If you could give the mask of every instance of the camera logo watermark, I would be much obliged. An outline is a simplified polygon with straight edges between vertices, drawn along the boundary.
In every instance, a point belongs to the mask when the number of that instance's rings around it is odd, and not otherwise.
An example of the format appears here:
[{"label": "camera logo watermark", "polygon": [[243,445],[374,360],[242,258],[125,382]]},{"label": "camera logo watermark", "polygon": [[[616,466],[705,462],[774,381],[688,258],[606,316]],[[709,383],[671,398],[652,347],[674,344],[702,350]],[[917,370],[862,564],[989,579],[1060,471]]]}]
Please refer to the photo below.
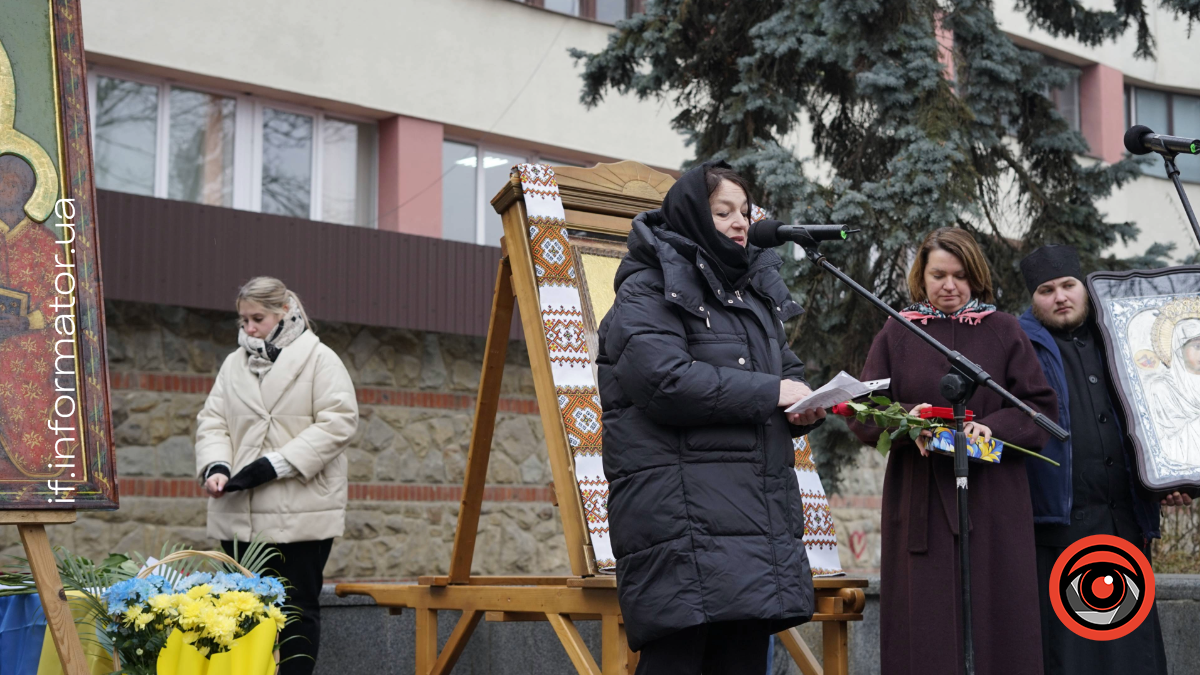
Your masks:
[{"label": "camera logo watermark", "polygon": [[1050,597],[1056,615],[1065,626],[1079,636],[1096,641],[1106,641],[1120,638],[1135,630],[1147,617],[1154,603],[1154,576],[1149,561],[1138,548],[1124,539],[1108,535],[1093,535],[1077,541],[1063,552],[1055,563],[1050,578]]}]

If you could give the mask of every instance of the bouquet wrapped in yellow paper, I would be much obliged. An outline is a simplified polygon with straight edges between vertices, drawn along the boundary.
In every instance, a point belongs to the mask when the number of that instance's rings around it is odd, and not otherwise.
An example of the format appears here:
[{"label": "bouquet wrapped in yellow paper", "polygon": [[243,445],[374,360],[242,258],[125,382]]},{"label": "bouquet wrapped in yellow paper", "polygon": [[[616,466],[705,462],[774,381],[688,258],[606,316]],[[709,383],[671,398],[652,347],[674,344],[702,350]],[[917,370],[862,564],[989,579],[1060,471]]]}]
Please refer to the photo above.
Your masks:
[{"label": "bouquet wrapped in yellow paper", "polygon": [[157,675],[274,675],[277,665],[277,653],[275,647],[278,627],[274,620],[268,618],[262,621],[246,634],[234,640],[227,651],[206,656],[195,645],[187,642],[184,634],[177,629],[172,631],[157,659]]},{"label": "bouquet wrapped in yellow paper", "polygon": [[[104,630],[110,639],[123,671],[132,675],[172,673],[199,675],[232,673],[267,674],[273,672],[277,662],[276,639],[287,619],[282,608],[286,597],[284,586],[278,579],[254,574],[223,553],[213,552],[179,551],[144,569],[134,578],[114,584],[104,591],[103,598],[107,605],[108,623]],[[150,573],[158,566],[172,563],[190,557],[209,558],[239,571],[192,572],[172,583],[162,576]]]}]

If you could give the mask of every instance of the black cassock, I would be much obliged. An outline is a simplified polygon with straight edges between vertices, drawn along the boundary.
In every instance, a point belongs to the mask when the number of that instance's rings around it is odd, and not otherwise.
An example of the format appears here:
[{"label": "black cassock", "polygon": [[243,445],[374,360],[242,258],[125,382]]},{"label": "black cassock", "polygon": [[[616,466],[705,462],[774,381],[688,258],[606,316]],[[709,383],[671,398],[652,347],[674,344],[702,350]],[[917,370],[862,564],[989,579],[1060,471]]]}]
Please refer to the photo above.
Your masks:
[{"label": "black cassock", "polygon": [[1035,525],[1045,675],[1094,675],[1134,673],[1152,675],[1167,675],[1167,666],[1157,607],[1153,607],[1144,622],[1128,635],[1112,641],[1094,641],[1075,635],[1059,621],[1049,600],[1049,578],[1056,559],[1070,544],[1089,535],[1104,534],[1121,537],[1141,549],[1149,560],[1150,546],[1134,516],[1131,483],[1135,478],[1127,468],[1126,456],[1132,452],[1118,424],[1105,362],[1095,323],[1091,319],[1070,334],[1051,331],[1062,356],[1068,386],[1071,429],[1073,498],[1070,525]]}]

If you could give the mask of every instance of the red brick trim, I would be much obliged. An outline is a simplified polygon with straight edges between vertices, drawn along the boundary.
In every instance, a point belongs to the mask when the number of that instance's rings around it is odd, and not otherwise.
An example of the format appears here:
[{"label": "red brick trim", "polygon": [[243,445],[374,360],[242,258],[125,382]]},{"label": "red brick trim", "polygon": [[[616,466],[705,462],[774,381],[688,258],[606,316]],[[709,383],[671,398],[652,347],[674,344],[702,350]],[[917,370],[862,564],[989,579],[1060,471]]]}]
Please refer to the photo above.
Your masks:
[{"label": "red brick trim", "polygon": [[[348,497],[353,501],[459,502],[462,498],[462,487],[458,485],[442,485],[399,483],[376,483],[358,482],[349,484]],[[193,480],[188,478],[161,478],[119,477],[120,494],[124,496],[197,498],[206,496],[205,490]],[[554,502],[554,493],[551,488],[540,486],[507,486],[494,485],[485,487],[484,500],[492,502]],[[831,508],[856,508],[879,509],[882,505],[882,497],[869,495],[835,495],[828,496]]]},{"label": "red brick trim", "polygon": [[[393,484],[372,483],[349,483],[349,500],[354,501],[455,502],[461,502],[463,487],[456,485]],[[119,481],[119,495],[127,497],[198,498],[207,496],[205,490],[192,478],[156,478],[120,477]],[[491,502],[553,502],[554,494],[552,488],[539,486],[487,486],[484,491],[484,500]]]},{"label": "red brick trim", "polygon": [[[349,487],[349,499],[356,501],[410,501],[461,502],[463,489],[456,485],[432,485],[353,483]],[[484,488],[484,501],[501,502],[552,502],[554,496],[551,488],[535,486],[489,486]]]},{"label": "red brick trim", "polygon": [[118,482],[119,494],[124,497],[206,497],[206,493],[195,479],[171,479],[119,477]]},{"label": "red brick trim", "polygon": [[[367,405],[390,405],[406,407],[449,409],[475,409],[475,396],[465,395],[392,389],[360,387],[356,389],[358,402]],[[536,399],[500,398],[499,411],[521,414],[539,414]]]},{"label": "red brick trim", "polygon": [[[468,395],[386,388],[360,387],[356,389],[358,403],[366,405],[389,405],[405,407],[474,410],[476,397]],[[203,375],[164,373],[126,372],[110,372],[111,388],[119,390],[141,390],[172,393],[207,394],[216,382],[214,377]],[[522,414],[538,414],[539,409],[535,399],[505,397],[500,399],[499,410],[503,412]]]},{"label": "red brick trim", "polygon": [[160,392],[199,394],[207,394],[212,388],[215,382],[215,377],[187,374],[119,372],[110,372],[110,385],[111,389],[132,390],[144,390]]}]

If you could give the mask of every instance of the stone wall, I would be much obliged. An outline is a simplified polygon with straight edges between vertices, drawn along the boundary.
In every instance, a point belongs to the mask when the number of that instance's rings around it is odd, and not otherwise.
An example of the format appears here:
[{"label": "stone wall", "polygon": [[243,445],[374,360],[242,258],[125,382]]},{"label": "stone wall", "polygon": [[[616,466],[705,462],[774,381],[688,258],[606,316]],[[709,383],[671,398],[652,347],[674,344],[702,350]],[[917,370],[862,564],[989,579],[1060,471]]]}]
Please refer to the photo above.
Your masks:
[{"label": "stone wall", "polygon": [[859,574],[877,574],[879,570],[882,545],[880,525],[883,482],[886,459],[873,448],[863,447],[854,464],[843,469],[839,492],[829,496],[838,542],[840,559],[845,570]]},{"label": "stone wall", "polygon": [[[325,575],[332,579],[399,579],[448,570],[485,339],[481,338],[320,322],[316,332],[342,359],[358,389],[361,417],[358,431],[347,449],[351,496],[345,537],[336,540]],[[51,527],[53,541],[77,553],[100,557],[115,550],[156,554],[166,542],[202,547],[216,546],[205,533],[205,498],[193,478],[195,419],[224,357],[236,348],[235,314],[122,302],[106,303],[114,433],[121,481],[121,509],[115,512],[83,512],[76,527]],[[524,343],[510,344],[487,482],[496,488],[484,504],[475,559],[477,573],[567,573],[568,567],[560,520],[551,502],[551,476]],[[841,494],[831,498],[843,562],[847,569],[871,571],[879,568],[879,507],[884,459],[865,448],[858,465],[846,472]],[[21,551],[14,528],[0,527],[0,554]]]},{"label": "stone wall", "polygon": [[[447,571],[472,423],[473,402],[480,376],[485,339],[321,322],[317,334],[342,358],[359,392],[361,419],[347,452],[352,497],[344,537],[336,540],[325,575],[340,579],[406,578]],[[206,502],[193,478],[195,420],[224,356],[236,348],[235,314],[120,302],[106,303],[114,433],[122,495],[118,512],[83,512],[75,527],[50,527],[52,542],[82,554],[101,557],[112,550],[157,553],[166,541],[207,548],[216,544],[205,535]],[[524,343],[511,343],[488,476],[489,485],[531,489],[499,491],[500,497],[484,504],[475,559],[477,573],[567,573],[568,567],[560,519],[550,501],[551,476]],[[0,553],[20,553],[20,546],[14,527],[0,527]]]}]

